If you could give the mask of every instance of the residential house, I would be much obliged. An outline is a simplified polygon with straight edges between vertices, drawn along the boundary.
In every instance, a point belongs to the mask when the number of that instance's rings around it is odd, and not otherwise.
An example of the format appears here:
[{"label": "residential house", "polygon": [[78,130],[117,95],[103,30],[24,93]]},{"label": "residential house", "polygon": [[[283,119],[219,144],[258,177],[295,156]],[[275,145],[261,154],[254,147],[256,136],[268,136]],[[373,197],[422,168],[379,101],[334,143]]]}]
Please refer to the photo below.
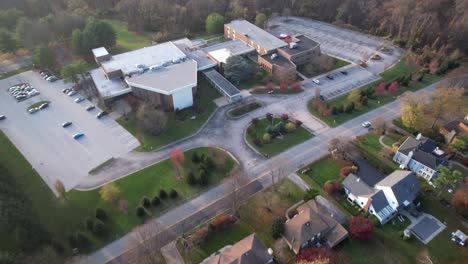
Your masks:
[{"label": "residential house", "polygon": [[269,251],[259,238],[255,233],[253,233],[230,247],[223,250],[219,253],[204,260],[201,264],[253,264],[251,263],[260,264],[266,264],[275,263],[272,256]]},{"label": "residential house", "polygon": [[367,212],[376,216],[382,224],[384,224],[394,217],[398,211],[410,206],[416,197],[420,187],[416,177],[414,173],[410,171],[397,170],[387,176],[383,179],[373,185],[371,185],[363,179],[355,174],[349,174],[343,182],[343,187],[347,196],[348,201],[359,206],[362,209]]},{"label": "residential house", "polygon": [[439,131],[444,137],[447,143],[452,143],[456,141],[458,136],[467,136],[468,134],[468,116],[463,120],[456,120],[448,123],[440,128]]},{"label": "residential house", "polygon": [[301,251],[300,250],[319,243],[328,245],[331,248],[335,246],[348,237],[348,231],[329,214],[317,204],[316,200],[311,200],[298,207],[298,213],[297,215],[285,222],[285,230],[283,238],[290,248],[297,254]]},{"label": "residential house", "polygon": [[444,151],[440,150],[435,142],[428,138],[422,137],[420,133],[416,138],[408,137],[398,149],[393,157],[393,161],[399,164],[401,169],[408,169],[427,180],[428,181],[435,179],[438,175],[437,167],[446,163],[446,157]]}]

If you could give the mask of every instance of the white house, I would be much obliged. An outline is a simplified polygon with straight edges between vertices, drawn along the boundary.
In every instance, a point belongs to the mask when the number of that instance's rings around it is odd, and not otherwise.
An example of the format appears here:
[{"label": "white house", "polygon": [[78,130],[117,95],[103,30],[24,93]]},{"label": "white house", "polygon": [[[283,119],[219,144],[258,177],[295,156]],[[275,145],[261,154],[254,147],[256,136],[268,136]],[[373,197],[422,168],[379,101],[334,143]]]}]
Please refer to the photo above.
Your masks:
[{"label": "white house", "polygon": [[420,187],[415,175],[415,174],[410,171],[405,171],[397,170],[387,176],[373,186],[371,186],[355,174],[349,174],[343,182],[343,186],[348,197],[348,201],[357,205],[365,211],[370,213],[376,216],[382,224],[388,222],[401,209],[410,205],[416,197]]},{"label": "white house", "polygon": [[422,137],[420,133],[416,138],[408,137],[399,148],[396,152],[393,158],[393,161],[399,164],[401,169],[408,169],[427,180],[430,181],[434,179],[438,176],[437,167],[444,164],[445,162],[444,152],[438,148],[435,142],[428,138]]}]

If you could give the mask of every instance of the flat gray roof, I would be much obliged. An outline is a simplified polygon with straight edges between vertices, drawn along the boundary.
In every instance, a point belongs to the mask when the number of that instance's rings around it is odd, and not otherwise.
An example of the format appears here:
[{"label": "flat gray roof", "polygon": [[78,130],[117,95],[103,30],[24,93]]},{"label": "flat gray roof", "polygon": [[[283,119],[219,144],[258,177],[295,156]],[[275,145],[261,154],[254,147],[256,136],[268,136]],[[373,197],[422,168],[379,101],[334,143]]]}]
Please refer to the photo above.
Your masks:
[{"label": "flat gray roof", "polygon": [[208,70],[210,71],[205,71],[203,72],[208,79],[215,85],[217,89],[221,90],[224,94],[230,98],[234,97],[235,96],[240,95],[240,91],[230,82],[222,75],[218,72],[215,70]]},{"label": "flat gray roof", "polygon": [[299,36],[295,36],[292,38],[296,38],[298,41],[294,43],[298,43],[296,48],[290,48],[289,45],[282,48],[281,49],[287,53],[291,55],[293,55],[306,51],[313,49],[314,49],[319,46],[319,43],[318,43],[311,39],[303,35],[297,35]]},{"label": "flat gray roof", "polygon": [[290,61],[282,56],[278,55],[273,59],[271,58],[272,54],[267,54],[260,56],[272,64],[275,64],[284,67],[294,68],[297,66],[294,64]]},{"label": "flat gray roof", "polygon": [[95,57],[99,57],[104,56],[109,54],[106,48],[102,47],[100,47],[98,48],[92,49],[92,52]]},{"label": "flat gray roof", "polygon": [[242,55],[256,50],[239,39],[232,40],[213,45],[207,47],[202,49],[217,61],[220,62],[225,63],[228,58],[232,56]]},{"label": "flat gray roof", "polygon": [[196,86],[197,82],[197,62],[193,60],[187,60],[183,62],[174,64],[169,66],[160,68],[154,71],[150,70],[142,74],[125,78],[126,82],[131,86],[169,95],[178,90],[190,87],[191,88]]},{"label": "flat gray roof", "polygon": [[170,62],[174,60],[181,60],[186,58],[186,56],[174,43],[170,42],[167,42],[159,44],[139,49],[111,56],[110,60],[102,62],[101,61],[101,65],[106,72],[112,72],[117,70],[121,70],[124,75],[134,71],[136,71],[139,69],[135,66],[141,64],[147,67],[155,65],[161,65]]},{"label": "flat gray roof", "polygon": [[91,70],[90,73],[98,91],[102,98],[110,98],[114,97],[131,92],[131,88],[126,85],[120,78],[114,79],[107,79],[104,72],[102,68],[96,68],[98,69]]},{"label": "flat gray roof", "polygon": [[188,58],[196,61],[197,63],[197,70],[200,71],[215,67],[216,66],[216,62],[212,61],[203,50],[199,48],[199,44],[198,44],[187,38],[177,40],[172,42],[188,57]]},{"label": "flat gray roof", "polygon": [[247,36],[252,42],[257,44],[268,51],[270,51],[287,45],[287,43],[281,40],[275,36],[245,20],[234,20],[226,25],[236,32]]}]

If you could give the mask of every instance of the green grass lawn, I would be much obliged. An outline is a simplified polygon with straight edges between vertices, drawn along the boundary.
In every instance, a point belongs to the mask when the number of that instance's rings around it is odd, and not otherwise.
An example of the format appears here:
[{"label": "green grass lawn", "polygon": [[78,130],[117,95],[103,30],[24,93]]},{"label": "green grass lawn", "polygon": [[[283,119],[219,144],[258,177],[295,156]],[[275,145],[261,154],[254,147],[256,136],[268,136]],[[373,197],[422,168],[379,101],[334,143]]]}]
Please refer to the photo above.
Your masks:
[{"label": "green grass lawn", "polygon": [[247,59],[247,62],[251,64],[251,65],[255,70],[252,76],[246,80],[242,81],[238,84],[236,83],[232,83],[239,89],[250,89],[259,86],[263,86],[265,85],[264,78],[269,74],[265,70],[259,67],[258,64],[250,59]]},{"label": "green grass lawn", "polygon": [[119,20],[106,19],[105,21],[111,24],[116,33],[116,45],[119,50],[119,53],[122,52],[142,48],[151,45],[151,39],[149,33],[140,33],[129,31],[128,28],[127,23]]},{"label": "green grass lawn", "polygon": [[378,142],[379,135],[373,132],[370,132],[366,134],[357,137],[353,142],[359,151],[363,159],[372,166],[378,169],[385,174],[389,174],[395,170],[399,169],[398,165],[392,161],[393,156],[391,152],[383,151],[383,146]]},{"label": "green grass lawn", "polygon": [[[38,217],[37,221],[41,223],[50,234],[65,245],[67,236],[79,230],[84,230],[83,221],[86,216],[93,217],[95,208],[100,207],[106,210],[110,220],[105,222],[108,235],[102,238],[89,235],[93,239],[92,249],[97,248],[125,234],[142,221],[135,216],[135,209],[143,195],[152,198],[162,189],[169,190],[176,189],[180,197],[175,200],[169,198],[163,201],[159,207],[149,210],[151,217],[157,216],[164,211],[210,187],[190,186],[185,181],[176,179],[170,160],[166,160],[130,175],[115,182],[121,193],[121,198],[127,202],[128,213],[124,213],[117,205],[106,203],[100,199],[99,189],[85,192],[75,191],[68,192],[66,201],[56,198],[41,178],[7,138],[4,134],[0,132],[0,161],[22,186],[32,202],[32,207]],[[228,156],[225,169],[217,169],[212,172],[209,185],[217,184],[234,166],[234,161]],[[204,147],[186,152],[187,162],[186,170],[193,166],[190,161],[190,156],[193,152],[209,154],[209,150]],[[6,236],[0,236],[0,245],[1,249],[10,247],[14,238]]]},{"label": "green grass lawn", "polygon": [[[315,116],[319,118],[330,126],[334,127],[372,110],[378,107],[388,103],[396,99],[394,95],[388,93],[383,95],[379,95],[376,99],[368,100],[367,105],[356,109],[350,113],[342,113],[326,117],[319,114],[312,106],[313,98],[309,103],[308,107],[310,112]],[[403,59],[394,66],[381,74],[381,79],[379,80],[359,88],[360,90],[367,89],[370,87],[375,87],[383,81],[388,83],[403,75],[417,71],[419,69],[407,65]],[[408,87],[400,87],[397,93],[401,94],[407,91],[416,91],[425,87],[441,79],[438,75],[426,74],[421,82],[415,81],[411,81]],[[348,94],[326,101],[330,106],[338,106],[347,104],[347,98]]]},{"label": "green grass lawn", "polygon": [[[191,135],[197,131],[207,120],[216,108],[216,106],[213,100],[221,96],[217,90],[210,85],[205,79],[199,81],[197,88],[197,92],[194,99],[194,107],[184,110],[183,109],[184,115],[183,119],[177,118],[176,114],[172,112],[168,112],[168,120],[169,126],[168,130],[159,136],[155,136],[145,133],[139,129],[136,115],[133,113],[126,117],[122,117],[116,121],[120,124],[139,140],[141,145],[136,149],[139,151],[149,151],[163,146],[175,141]],[[192,120],[189,118],[196,115],[196,119]]]},{"label": "green grass lawn", "polygon": [[364,148],[373,155],[378,155],[382,149],[384,147],[380,144],[379,139],[380,135],[375,134],[377,133],[370,132],[358,138],[355,142]]},{"label": "green grass lawn", "polygon": [[[266,132],[267,127],[270,126],[270,122],[265,119],[261,119],[255,127],[252,123],[249,127],[252,129],[252,134],[246,133],[246,137],[249,144],[262,154],[268,157],[270,157],[282,152],[289,148],[301,143],[313,137],[305,128],[300,127],[293,132],[285,134],[282,139],[277,138],[273,139],[270,143],[257,146],[253,143],[254,138],[257,137],[261,139]],[[273,118],[273,124],[277,124],[281,120],[277,118]]]},{"label": "green grass lawn", "polygon": [[384,144],[390,147],[392,146],[392,145],[395,141],[392,137],[385,135],[387,136],[384,136],[383,140],[382,140]]},{"label": "green grass lawn", "polygon": [[340,173],[340,169],[345,165],[340,162],[327,156],[317,161],[306,167],[308,169],[303,178],[308,178],[316,182],[319,186],[323,186],[327,181],[332,180],[336,180],[341,181]]}]

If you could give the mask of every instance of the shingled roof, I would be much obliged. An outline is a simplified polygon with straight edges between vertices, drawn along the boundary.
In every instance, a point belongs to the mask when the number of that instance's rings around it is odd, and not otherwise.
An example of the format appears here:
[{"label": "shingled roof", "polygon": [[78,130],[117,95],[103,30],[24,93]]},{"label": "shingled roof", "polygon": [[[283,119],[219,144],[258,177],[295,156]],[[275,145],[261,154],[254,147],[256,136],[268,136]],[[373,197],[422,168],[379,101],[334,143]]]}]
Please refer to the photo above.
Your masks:
[{"label": "shingled roof", "polygon": [[410,171],[397,170],[389,175],[384,179],[376,184],[376,188],[381,187],[390,187],[392,190],[395,197],[400,205],[404,204],[404,201],[408,201],[410,202],[415,199],[420,188],[420,186],[414,173]]},{"label": "shingled roof", "polygon": [[446,160],[432,153],[437,148],[437,144],[432,140],[428,138],[424,138],[419,141],[412,137],[408,137],[400,147],[398,150],[401,153],[408,156],[411,151],[413,152],[412,158],[422,164],[434,170],[436,170],[437,167],[445,162]]}]

